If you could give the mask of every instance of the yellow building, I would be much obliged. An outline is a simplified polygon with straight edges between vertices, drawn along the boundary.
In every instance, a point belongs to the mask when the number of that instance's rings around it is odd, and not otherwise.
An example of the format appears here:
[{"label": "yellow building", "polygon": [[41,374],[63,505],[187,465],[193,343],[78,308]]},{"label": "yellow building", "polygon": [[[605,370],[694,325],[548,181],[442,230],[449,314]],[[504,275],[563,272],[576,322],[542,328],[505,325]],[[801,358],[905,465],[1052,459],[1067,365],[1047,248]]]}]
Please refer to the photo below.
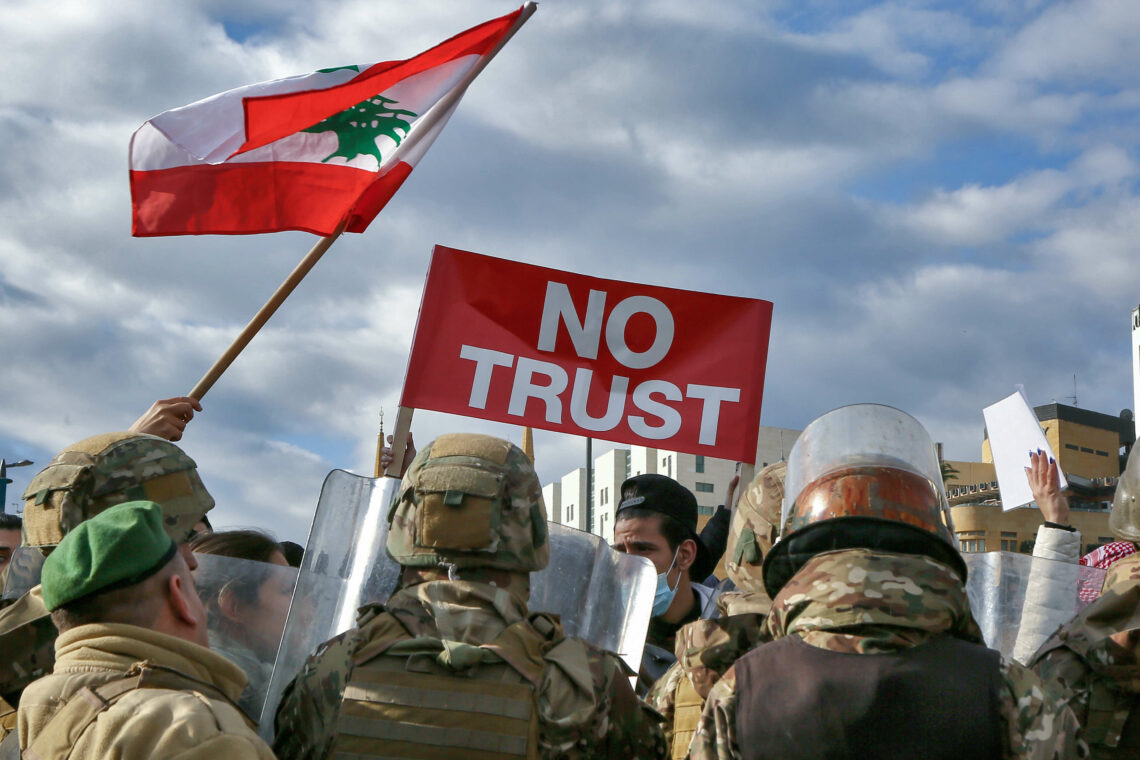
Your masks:
[{"label": "yellow building", "polygon": [[[1131,413],[1126,410],[1118,417],[1055,403],[1034,408],[1046,437],[1070,486],[1071,522],[1082,533],[1083,551],[1087,552],[1113,540],[1108,527],[1108,517],[1116,481],[1121,472],[1121,464],[1136,437]],[[951,473],[945,480],[956,535],[962,552],[1011,551],[1030,553],[1043,516],[1035,505],[1003,512],[988,437],[983,440],[981,462],[947,461]]]}]

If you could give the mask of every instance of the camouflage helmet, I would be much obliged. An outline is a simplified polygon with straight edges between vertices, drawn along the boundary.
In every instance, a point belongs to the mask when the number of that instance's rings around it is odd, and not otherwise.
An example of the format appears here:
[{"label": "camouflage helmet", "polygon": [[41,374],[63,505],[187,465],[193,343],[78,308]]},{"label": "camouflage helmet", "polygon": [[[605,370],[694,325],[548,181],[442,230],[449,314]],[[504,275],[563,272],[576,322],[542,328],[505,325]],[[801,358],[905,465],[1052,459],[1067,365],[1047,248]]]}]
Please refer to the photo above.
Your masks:
[{"label": "camouflage helmet", "polygon": [[540,484],[530,460],[522,450],[504,440],[480,434],[450,434],[439,437],[417,454],[405,475],[389,513],[388,551],[394,560],[405,567],[485,567],[517,572],[542,570],[550,561],[545,509]]},{"label": "camouflage helmet", "polygon": [[1113,535],[1122,540],[1136,542],[1140,541],[1140,505],[1137,500],[1140,495],[1140,456],[1136,456],[1135,448],[1128,458],[1125,471],[1119,479],[1115,493],[1109,520],[1109,528]]},{"label": "camouflage helmet", "polygon": [[1135,553],[1118,559],[1109,566],[1102,582],[1101,595],[1114,586],[1121,587],[1126,583],[1134,583],[1140,579],[1140,553]]},{"label": "camouflage helmet", "polygon": [[897,409],[880,404],[857,404],[838,408],[816,419],[800,434],[789,455],[780,537],[763,560],[764,585],[771,597],[815,554],[854,547],[891,553],[923,554],[952,567],[964,582],[968,571],[957,547],[937,454],[928,433],[915,418]]},{"label": "camouflage helmet", "polygon": [[162,506],[166,531],[178,544],[190,538],[194,525],[215,505],[197,473],[195,462],[173,443],[152,435],[128,432],[115,432],[87,438],[64,449],[29,484],[24,494],[24,541],[27,546],[53,547],[81,522],[117,504],[134,500],[151,500]]},{"label": "camouflage helmet", "polygon": [[758,473],[742,494],[733,512],[727,545],[726,570],[737,589],[765,593],[761,571],[761,562],[778,536],[787,462],[777,462],[766,467]]}]

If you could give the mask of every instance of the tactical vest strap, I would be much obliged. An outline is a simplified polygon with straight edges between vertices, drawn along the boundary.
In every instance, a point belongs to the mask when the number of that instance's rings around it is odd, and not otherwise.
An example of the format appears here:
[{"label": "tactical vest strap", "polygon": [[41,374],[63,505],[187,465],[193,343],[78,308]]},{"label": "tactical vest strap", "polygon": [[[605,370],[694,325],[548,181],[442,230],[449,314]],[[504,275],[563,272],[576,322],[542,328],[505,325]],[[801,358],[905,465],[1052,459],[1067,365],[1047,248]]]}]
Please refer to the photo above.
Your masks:
[{"label": "tactical vest strap", "polygon": [[51,718],[32,744],[23,753],[24,760],[66,760],[71,754],[77,741],[98,716],[126,694],[137,689],[148,688],[176,691],[199,692],[210,698],[225,702],[233,706],[250,728],[256,731],[257,727],[233,701],[213,685],[185,675],[176,670],[140,662],[122,678],[113,680],[94,689],[85,686],[78,690]]},{"label": "tactical vest strap", "polygon": [[673,717],[673,733],[671,757],[675,760],[681,760],[688,756],[689,746],[697,728],[702,712],[704,701],[692,683],[688,676],[682,673],[675,692],[675,697]]}]

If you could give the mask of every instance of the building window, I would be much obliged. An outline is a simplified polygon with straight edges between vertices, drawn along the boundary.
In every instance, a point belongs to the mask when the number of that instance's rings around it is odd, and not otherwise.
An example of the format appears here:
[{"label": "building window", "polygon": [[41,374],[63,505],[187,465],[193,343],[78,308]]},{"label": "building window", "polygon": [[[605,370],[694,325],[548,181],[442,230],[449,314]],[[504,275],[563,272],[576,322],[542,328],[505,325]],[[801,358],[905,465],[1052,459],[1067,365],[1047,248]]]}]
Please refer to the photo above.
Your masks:
[{"label": "building window", "polygon": [[1094,453],[1094,449],[1087,447],[1080,447],[1080,451],[1086,453]]},{"label": "building window", "polygon": [[985,552],[985,531],[963,531],[958,533],[960,548],[961,551],[967,553],[978,553]]},{"label": "building window", "polygon": [[698,492],[702,492],[711,493],[715,491],[715,485],[711,483],[701,482],[695,482],[695,490]]},{"label": "building window", "polygon": [[715,507],[698,506],[698,515],[712,515],[715,511]]},{"label": "building window", "polygon": [[695,473],[705,473],[705,459],[704,455],[695,455]]},{"label": "building window", "polygon": [[574,504],[569,504],[566,508],[566,519],[567,523],[573,522],[574,518]]},{"label": "building window", "polygon": [[1016,532],[1008,532],[1002,531],[1000,535],[1000,551],[1016,552],[1017,540],[1017,536]]},{"label": "building window", "polygon": [[1108,457],[1109,453],[1105,451],[1097,450],[1096,449],[1095,454],[1099,456]]},{"label": "building window", "polygon": [[602,488],[600,494],[600,504],[604,506],[604,505],[608,504],[608,487],[606,488]]},{"label": "building window", "polygon": [[1070,449],[1075,451],[1079,451],[1079,447],[1073,444],[1066,443],[1064,448]]}]

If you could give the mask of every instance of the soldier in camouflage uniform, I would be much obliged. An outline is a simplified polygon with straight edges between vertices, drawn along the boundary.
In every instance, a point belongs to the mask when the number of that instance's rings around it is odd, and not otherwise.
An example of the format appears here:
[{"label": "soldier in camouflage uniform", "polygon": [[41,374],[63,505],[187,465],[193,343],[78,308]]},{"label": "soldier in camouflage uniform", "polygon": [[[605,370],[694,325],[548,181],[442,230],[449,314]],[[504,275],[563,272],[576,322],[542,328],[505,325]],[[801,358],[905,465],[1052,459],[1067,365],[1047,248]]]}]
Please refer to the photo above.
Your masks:
[{"label": "soldier in camouflage uniform", "polygon": [[[1133,554],[1117,561],[1109,568],[1103,584],[1101,596],[1081,611],[1047,640],[1029,662],[1031,668],[1047,683],[1060,691],[1084,728],[1093,758],[1140,758],[1140,720],[1135,709],[1140,689],[1140,555]],[[1136,504],[1140,482],[1140,458],[1133,454],[1116,491],[1110,525],[1115,535],[1125,540],[1140,541],[1140,507]]]},{"label": "soldier in camouflage uniform", "polygon": [[[163,508],[166,531],[177,544],[191,569],[197,564],[185,543],[193,536],[194,526],[215,504],[197,474],[195,462],[171,442],[151,435],[124,432],[94,436],[63,449],[45,469],[35,476],[24,493],[24,544],[48,554],[67,533],[83,521],[119,503],[140,499],[155,501]],[[26,685],[51,671],[57,634],[37,586],[0,612],[0,739],[14,728],[19,697]]]},{"label": "soldier in camouflage uniform", "polygon": [[1070,758],[1088,755],[1073,714],[1026,669],[985,647],[970,611],[964,587],[965,565],[955,548],[936,455],[927,435],[913,418],[887,406],[859,405],[835,410],[806,428],[789,456],[782,536],[764,559],[762,576],[773,604],[764,626],[770,640],[741,657],[711,689],[689,752],[695,760],[779,757],[783,760],[812,757],[941,758]]},{"label": "soldier in camouflage uniform", "polygon": [[768,465],[756,475],[734,510],[728,540],[727,572],[736,589],[721,594],[716,601],[721,617],[689,623],[678,631],[675,651],[678,659],[648,693],[647,702],[666,717],[666,736],[674,760],[685,757],[707,696],[715,683],[738,658],[761,641],[761,625],[772,604],[762,584],[761,561],[776,538],[784,489],[785,462]]},{"label": "soldier in camouflage uniform", "polygon": [[538,481],[527,455],[509,443],[486,435],[444,435],[415,456],[389,513],[388,553],[404,568],[400,589],[384,604],[362,607],[357,627],[323,644],[287,688],[277,713],[275,752],[288,760],[337,756],[400,758],[643,758],[666,756],[659,717],[636,700],[628,679],[631,674],[617,656],[565,635],[555,617],[528,611],[529,573],[543,568],[549,560],[545,510]]}]

